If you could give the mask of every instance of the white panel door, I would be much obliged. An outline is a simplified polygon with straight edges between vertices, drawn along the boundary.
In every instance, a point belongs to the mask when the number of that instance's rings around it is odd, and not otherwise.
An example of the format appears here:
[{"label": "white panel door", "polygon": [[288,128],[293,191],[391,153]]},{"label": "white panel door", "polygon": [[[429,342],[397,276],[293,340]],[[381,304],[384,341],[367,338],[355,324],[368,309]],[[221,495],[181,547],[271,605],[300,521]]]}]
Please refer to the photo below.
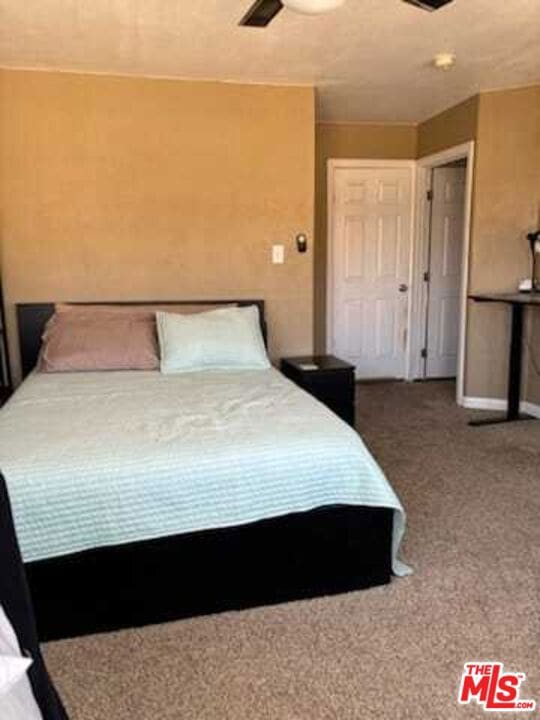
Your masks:
[{"label": "white panel door", "polygon": [[357,378],[404,378],[406,369],[406,359],[410,246],[412,169],[408,168],[335,168],[334,173],[334,192],[332,214],[332,238],[331,259],[333,294],[332,299],[332,351],[355,365]]},{"label": "white panel door", "polygon": [[431,233],[430,244],[427,338],[426,378],[456,377],[457,371],[460,304],[461,269],[463,246],[464,214],[464,198],[466,178],[466,169],[462,167],[446,168],[442,167],[433,169]]}]

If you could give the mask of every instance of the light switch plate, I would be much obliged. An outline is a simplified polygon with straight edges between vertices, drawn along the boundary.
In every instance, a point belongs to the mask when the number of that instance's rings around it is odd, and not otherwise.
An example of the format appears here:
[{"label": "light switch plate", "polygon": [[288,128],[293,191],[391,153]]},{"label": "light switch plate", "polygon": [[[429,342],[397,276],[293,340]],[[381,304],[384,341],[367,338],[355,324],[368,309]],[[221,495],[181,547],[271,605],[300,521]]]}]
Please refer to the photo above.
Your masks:
[{"label": "light switch plate", "polygon": [[277,244],[272,246],[272,264],[284,264],[284,245]]}]

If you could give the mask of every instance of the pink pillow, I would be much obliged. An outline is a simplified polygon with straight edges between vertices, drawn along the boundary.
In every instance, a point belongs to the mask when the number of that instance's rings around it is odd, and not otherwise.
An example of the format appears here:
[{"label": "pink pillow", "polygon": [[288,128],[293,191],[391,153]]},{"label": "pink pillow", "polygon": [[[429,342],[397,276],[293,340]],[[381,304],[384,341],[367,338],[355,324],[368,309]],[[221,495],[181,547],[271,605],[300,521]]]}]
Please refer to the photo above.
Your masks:
[{"label": "pink pillow", "polygon": [[80,307],[75,311],[64,311],[56,312],[47,324],[44,335],[39,367],[42,372],[96,371],[101,370],[152,370],[159,368],[159,359],[154,312],[135,310],[131,313],[126,307],[120,312],[109,308],[94,312],[95,308]]}]

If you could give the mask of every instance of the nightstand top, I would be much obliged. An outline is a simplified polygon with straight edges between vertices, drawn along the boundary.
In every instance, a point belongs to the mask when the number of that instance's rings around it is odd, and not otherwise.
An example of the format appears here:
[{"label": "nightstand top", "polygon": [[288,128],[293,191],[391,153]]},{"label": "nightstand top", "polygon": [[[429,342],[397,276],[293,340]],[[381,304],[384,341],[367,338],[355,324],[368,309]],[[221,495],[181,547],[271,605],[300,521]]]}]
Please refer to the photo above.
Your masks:
[{"label": "nightstand top", "polygon": [[[282,359],[282,363],[286,363],[303,372],[312,372],[334,370],[355,370],[353,365],[331,355],[315,355],[309,356],[286,357]],[[314,364],[317,367],[307,367]]]}]

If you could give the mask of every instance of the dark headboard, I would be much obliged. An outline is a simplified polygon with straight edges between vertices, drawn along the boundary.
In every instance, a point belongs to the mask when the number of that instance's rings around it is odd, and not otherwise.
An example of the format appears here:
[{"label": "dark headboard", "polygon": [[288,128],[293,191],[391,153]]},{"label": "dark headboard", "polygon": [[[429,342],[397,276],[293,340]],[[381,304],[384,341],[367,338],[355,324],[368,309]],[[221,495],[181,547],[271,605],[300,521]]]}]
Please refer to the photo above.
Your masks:
[{"label": "dark headboard", "polygon": [[[55,303],[48,302],[46,303],[21,303],[16,305],[22,376],[26,377],[36,366],[41,345],[41,339],[46,323],[54,313]],[[166,300],[111,302],[104,301],[96,302],[76,302],[68,304],[80,305],[133,306],[162,306],[202,305],[237,305],[243,307],[253,305],[258,306],[262,333],[266,344],[267,334],[264,300],[194,300],[170,301]]]}]

